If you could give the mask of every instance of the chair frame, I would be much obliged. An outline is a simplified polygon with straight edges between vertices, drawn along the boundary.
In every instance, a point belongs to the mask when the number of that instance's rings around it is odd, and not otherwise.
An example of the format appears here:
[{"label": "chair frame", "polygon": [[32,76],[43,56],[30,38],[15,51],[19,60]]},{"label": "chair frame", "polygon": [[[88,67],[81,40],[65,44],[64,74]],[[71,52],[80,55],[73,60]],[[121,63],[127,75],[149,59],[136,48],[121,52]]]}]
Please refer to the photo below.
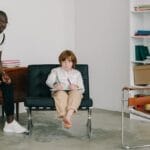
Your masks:
[{"label": "chair frame", "polygon": [[129,145],[125,144],[124,139],[125,141],[124,131],[125,133],[124,128],[124,116],[125,112],[124,108],[125,106],[125,102],[128,102],[128,99],[125,99],[125,95],[127,91],[128,97],[129,99],[129,92],[131,91],[135,91],[140,90],[138,91],[145,90],[149,90],[150,92],[150,87],[123,87],[122,92],[121,106],[122,108],[122,118],[121,116],[122,121],[120,122],[122,122],[121,127],[121,143],[123,148],[126,149],[130,149],[141,148],[150,147],[150,144],[146,145]]},{"label": "chair frame", "polygon": [[[53,111],[55,111],[55,108],[47,107],[26,107],[28,119],[27,128],[29,132],[28,133],[30,136],[32,133],[33,124],[32,117],[32,111],[46,111],[44,110],[50,111],[48,110]],[[87,135],[89,139],[91,139],[92,133],[92,120],[91,122],[92,116],[92,111],[93,107],[86,107],[88,108],[83,107],[83,108],[78,109],[82,111],[83,111],[87,110],[88,114],[86,126],[87,128]]]},{"label": "chair frame", "polygon": [[[36,84],[32,82],[34,80],[30,78],[30,74],[32,76],[33,71],[37,76],[37,74],[40,75],[40,83],[41,85],[41,82],[43,87],[43,82],[45,82],[45,78],[47,73],[45,74],[45,70],[47,72],[47,66],[48,68],[49,69],[60,65],[57,64],[38,64],[34,65],[29,65],[28,68],[28,93],[25,101],[25,105],[27,112],[27,117],[28,123],[27,121],[28,134],[30,135],[32,132],[33,123],[32,118],[32,111],[54,111],[56,110],[55,105],[55,104],[49,103],[53,101],[54,103],[54,100],[51,96],[51,98],[44,94],[41,98],[41,92],[39,96],[38,96],[36,92],[36,96],[31,92],[31,88],[33,88],[39,81],[37,80]],[[86,64],[79,64],[75,67],[78,67],[79,71],[83,74],[83,80],[85,85],[85,89],[86,91],[80,106],[78,110],[85,111],[87,111],[88,116],[87,117],[87,121],[86,125],[87,129],[87,134],[90,140],[92,133],[92,117],[93,101],[90,97],[89,90],[89,84],[88,65]],[[88,100],[87,99],[91,101],[86,106],[86,104],[84,100]],[[42,98],[44,98],[44,100],[43,102],[39,104],[38,102],[41,101]],[[42,78],[41,80],[41,76],[43,75],[44,72],[44,79]],[[32,101],[33,98],[36,101]],[[43,89],[45,93],[45,88]],[[48,92],[49,92],[49,88],[47,87],[48,88]],[[41,71],[40,69],[41,67]],[[45,83],[44,86],[45,87]],[[83,69],[85,70],[82,70]],[[35,79],[35,76],[34,77]]]}]

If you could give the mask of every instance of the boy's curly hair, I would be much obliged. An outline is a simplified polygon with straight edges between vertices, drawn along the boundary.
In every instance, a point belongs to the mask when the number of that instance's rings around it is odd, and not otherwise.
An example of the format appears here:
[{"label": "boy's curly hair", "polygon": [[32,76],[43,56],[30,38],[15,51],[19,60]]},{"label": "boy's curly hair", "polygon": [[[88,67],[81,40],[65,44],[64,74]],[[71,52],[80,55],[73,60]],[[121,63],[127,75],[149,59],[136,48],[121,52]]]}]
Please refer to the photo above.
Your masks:
[{"label": "boy's curly hair", "polygon": [[77,63],[77,59],[74,53],[70,50],[64,50],[59,56],[59,62],[61,65],[62,61],[65,61],[67,59],[71,60],[73,62],[73,66],[71,67],[75,68],[75,66]]}]

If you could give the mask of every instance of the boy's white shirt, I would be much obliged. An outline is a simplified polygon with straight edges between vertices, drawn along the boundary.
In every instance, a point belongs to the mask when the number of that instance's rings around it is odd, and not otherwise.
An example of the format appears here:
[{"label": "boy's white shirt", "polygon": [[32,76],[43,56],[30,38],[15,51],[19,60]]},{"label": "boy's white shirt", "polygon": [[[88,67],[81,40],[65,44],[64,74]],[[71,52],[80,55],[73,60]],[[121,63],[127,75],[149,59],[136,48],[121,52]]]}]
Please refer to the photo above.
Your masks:
[{"label": "boy's white shirt", "polygon": [[63,85],[64,90],[67,90],[69,85],[70,85],[70,81],[72,85],[73,84],[74,84],[78,86],[79,90],[83,93],[84,93],[84,89],[85,91],[83,81],[81,73],[77,70],[76,69],[72,69],[68,71],[64,70],[62,67],[58,67],[53,69],[52,69],[49,75],[48,76],[47,81],[46,79],[46,84],[51,88],[53,88],[54,83],[59,82]]}]

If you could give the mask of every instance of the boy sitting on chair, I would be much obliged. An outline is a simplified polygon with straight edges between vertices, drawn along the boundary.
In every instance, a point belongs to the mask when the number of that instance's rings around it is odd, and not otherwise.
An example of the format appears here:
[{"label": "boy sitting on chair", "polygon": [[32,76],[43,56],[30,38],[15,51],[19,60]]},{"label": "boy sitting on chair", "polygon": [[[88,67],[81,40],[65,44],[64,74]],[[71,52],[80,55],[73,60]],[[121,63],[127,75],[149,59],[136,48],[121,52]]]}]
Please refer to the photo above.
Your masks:
[{"label": "boy sitting on chair", "polygon": [[72,126],[72,116],[77,110],[80,105],[83,95],[82,95],[84,92],[84,86],[82,77],[80,72],[76,69],[75,68],[76,62],[77,64],[77,59],[75,55],[72,51],[68,50],[66,50],[62,52],[59,57],[59,62],[61,66],[53,69],[52,70],[48,77],[46,81],[46,83],[51,89],[52,87],[52,95],[54,99],[58,116],[59,117],[63,119],[64,127],[67,128],[71,128]]}]

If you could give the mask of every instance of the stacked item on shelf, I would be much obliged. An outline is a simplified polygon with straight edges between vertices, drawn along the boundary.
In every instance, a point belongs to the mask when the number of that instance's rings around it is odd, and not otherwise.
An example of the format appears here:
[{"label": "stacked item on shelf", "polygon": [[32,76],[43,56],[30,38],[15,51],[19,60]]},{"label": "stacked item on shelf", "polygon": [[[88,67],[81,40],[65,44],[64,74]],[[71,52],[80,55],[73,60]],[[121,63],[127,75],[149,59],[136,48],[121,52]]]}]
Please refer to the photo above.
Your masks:
[{"label": "stacked item on shelf", "polygon": [[150,55],[149,48],[147,46],[141,45],[135,45],[135,62],[134,63],[146,64],[150,64]]},{"label": "stacked item on shelf", "polygon": [[139,5],[135,7],[134,6],[135,11],[150,11],[150,4],[142,4],[144,5]]},{"label": "stacked item on shelf", "polygon": [[141,61],[146,59],[149,58],[150,55],[148,47],[143,45],[135,45],[135,57],[136,61]]},{"label": "stacked item on shelf", "polygon": [[136,31],[135,36],[150,36],[150,30],[137,30],[137,33]]},{"label": "stacked item on shelf", "polygon": [[2,62],[2,66],[8,68],[19,67],[20,65],[20,60],[3,60]]}]

